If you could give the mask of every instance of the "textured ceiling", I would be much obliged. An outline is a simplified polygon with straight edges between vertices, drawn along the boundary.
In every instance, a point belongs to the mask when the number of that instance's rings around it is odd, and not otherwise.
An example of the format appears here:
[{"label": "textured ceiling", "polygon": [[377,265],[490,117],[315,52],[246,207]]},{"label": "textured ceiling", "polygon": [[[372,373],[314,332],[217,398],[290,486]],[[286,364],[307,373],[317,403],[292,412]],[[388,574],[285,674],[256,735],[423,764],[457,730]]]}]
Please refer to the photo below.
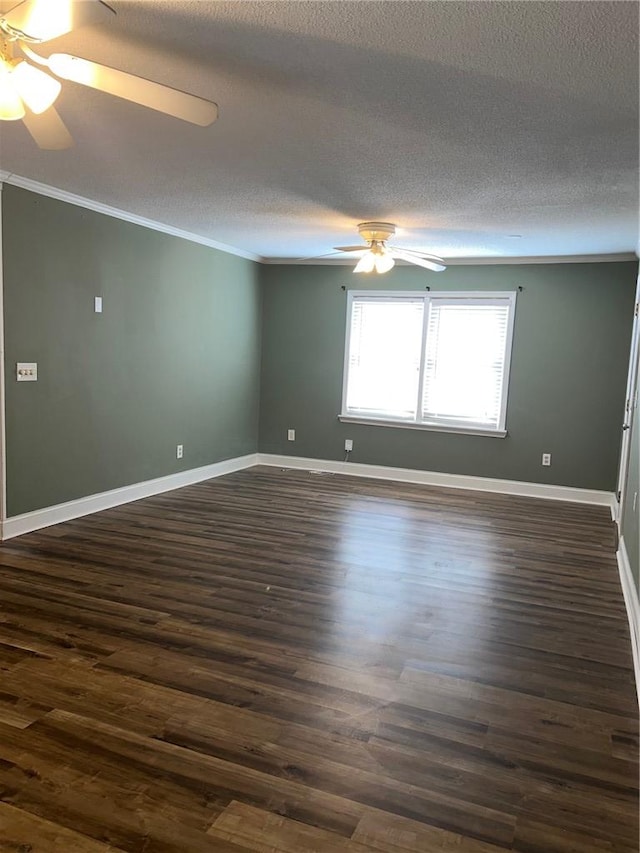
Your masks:
[{"label": "textured ceiling", "polygon": [[118,14],[109,26],[85,28],[48,44],[42,53],[64,50],[200,94],[219,103],[220,120],[202,129],[67,82],[57,106],[75,139],[75,148],[61,152],[38,151],[20,122],[0,122],[0,169],[266,257],[298,257],[329,252],[333,245],[357,242],[356,224],[364,219],[392,220],[400,226],[397,244],[428,250],[449,258],[592,254],[634,251],[638,244],[638,7],[637,2],[397,2],[210,2],[206,0],[108,0]]}]

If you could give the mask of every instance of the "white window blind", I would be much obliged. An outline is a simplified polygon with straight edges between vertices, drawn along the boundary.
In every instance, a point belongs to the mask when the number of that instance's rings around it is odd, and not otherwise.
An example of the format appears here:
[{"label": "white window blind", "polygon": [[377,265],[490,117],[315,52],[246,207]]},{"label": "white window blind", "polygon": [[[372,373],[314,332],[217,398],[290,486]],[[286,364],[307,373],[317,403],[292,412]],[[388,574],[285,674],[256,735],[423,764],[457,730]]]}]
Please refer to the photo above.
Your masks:
[{"label": "white window blind", "polygon": [[424,306],[423,300],[392,300],[363,298],[355,300],[352,305],[348,373],[347,410],[356,414],[415,420],[417,413]]},{"label": "white window blind", "polygon": [[349,300],[342,416],[408,425],[452,429],[473,429],[504,434],[509,363],[516,293],[457,293],[443,294],[350,292]]},{"label": "white window blind", "polygon": [[430,300],[422,404],[422,420],[478,425],[498,429],[500,425],[510,307],[507,300],[482,301],[450,300],[435,298]]}]

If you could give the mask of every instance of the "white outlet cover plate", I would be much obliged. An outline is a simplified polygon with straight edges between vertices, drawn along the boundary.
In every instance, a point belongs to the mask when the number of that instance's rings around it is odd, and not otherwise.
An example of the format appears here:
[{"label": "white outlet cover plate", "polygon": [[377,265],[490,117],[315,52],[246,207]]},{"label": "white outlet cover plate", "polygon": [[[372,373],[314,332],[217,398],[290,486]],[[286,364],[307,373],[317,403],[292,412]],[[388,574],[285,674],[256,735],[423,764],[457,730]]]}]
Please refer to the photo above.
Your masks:
[{"label": "white outlet cover plate", "polygon": [[95,297],[94,298],[94,309],[95,313],[102,313],[102,298],[101,296],[97,296]]},{"label": "white outlet cover plate", "polygon": [[16,380],[20,382],[33,381],[37,381],[37,363],[16,363]]}]

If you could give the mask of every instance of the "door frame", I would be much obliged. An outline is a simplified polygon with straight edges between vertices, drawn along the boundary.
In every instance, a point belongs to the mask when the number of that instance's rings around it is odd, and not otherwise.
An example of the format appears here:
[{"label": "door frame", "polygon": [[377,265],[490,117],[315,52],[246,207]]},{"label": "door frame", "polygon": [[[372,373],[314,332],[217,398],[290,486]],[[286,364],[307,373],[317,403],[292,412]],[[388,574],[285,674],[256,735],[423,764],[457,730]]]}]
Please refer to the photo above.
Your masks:
[{"label": "door frame", "polygon": [[630,357],[625,400],[620,458],[616,491],[616,520],[620,528],[624,511],[626,497],[625,492],[628,479],[632,429],[638,402],[638,359],[640,348],[640,270],[637,280],[634,308],[634,313],[630,351]]},{"label": "door frame", "polygon": [[6,520],[7,505],[6,500],[6,428],[5,388],[5,339],[4,316],[3,251],[3,222],[2,218],[3,208],[3,178],[8,173],[0,173],[0,541],[4,540],[4,524]]}]

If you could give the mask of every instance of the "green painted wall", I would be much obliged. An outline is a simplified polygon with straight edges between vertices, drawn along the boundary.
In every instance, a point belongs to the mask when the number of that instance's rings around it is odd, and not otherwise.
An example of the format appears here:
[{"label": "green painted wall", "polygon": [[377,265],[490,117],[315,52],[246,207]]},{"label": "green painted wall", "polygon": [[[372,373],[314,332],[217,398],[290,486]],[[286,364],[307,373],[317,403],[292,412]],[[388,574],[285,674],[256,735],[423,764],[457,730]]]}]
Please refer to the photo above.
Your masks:
[{"label": "green painted wall", "polygon": [[[9,516],[252,452],[257,449],[261,304],[256,263],[6,185],[2,191],[6,353],[7,466],[7,507]],[[16,361],[38,361],[38,383],[16,383]],[[94,314],[93,298],[103,296],[104,314]],[[176,460],[176,444],[184,444],[184,459]]]},{"label": "green painted wall", "polygon": [[[636,262],[623,263],[491,266],[454,266],[438,274],[404,266],[376,279],[353,275],[348,267],[314,266],[272,266],[263,268],[263,337],[260,428],[260,451],[327,459],[343,459],[344,438],[354,439],[352,461],[445,472],[608,490],[615,489],[637,267]],[[428,284],[435,290],[513,290],[523,286],[517,302],[507,421],[508,437],[504,439],[341,423],[336,419],[340,410],[347,297],[341,286],[354,289],[421,290]],[[544,469],[540,463],[542,451],[552,452],[553,466]],[[296,443],[286,441],[286,428],[296,428]]]}]

